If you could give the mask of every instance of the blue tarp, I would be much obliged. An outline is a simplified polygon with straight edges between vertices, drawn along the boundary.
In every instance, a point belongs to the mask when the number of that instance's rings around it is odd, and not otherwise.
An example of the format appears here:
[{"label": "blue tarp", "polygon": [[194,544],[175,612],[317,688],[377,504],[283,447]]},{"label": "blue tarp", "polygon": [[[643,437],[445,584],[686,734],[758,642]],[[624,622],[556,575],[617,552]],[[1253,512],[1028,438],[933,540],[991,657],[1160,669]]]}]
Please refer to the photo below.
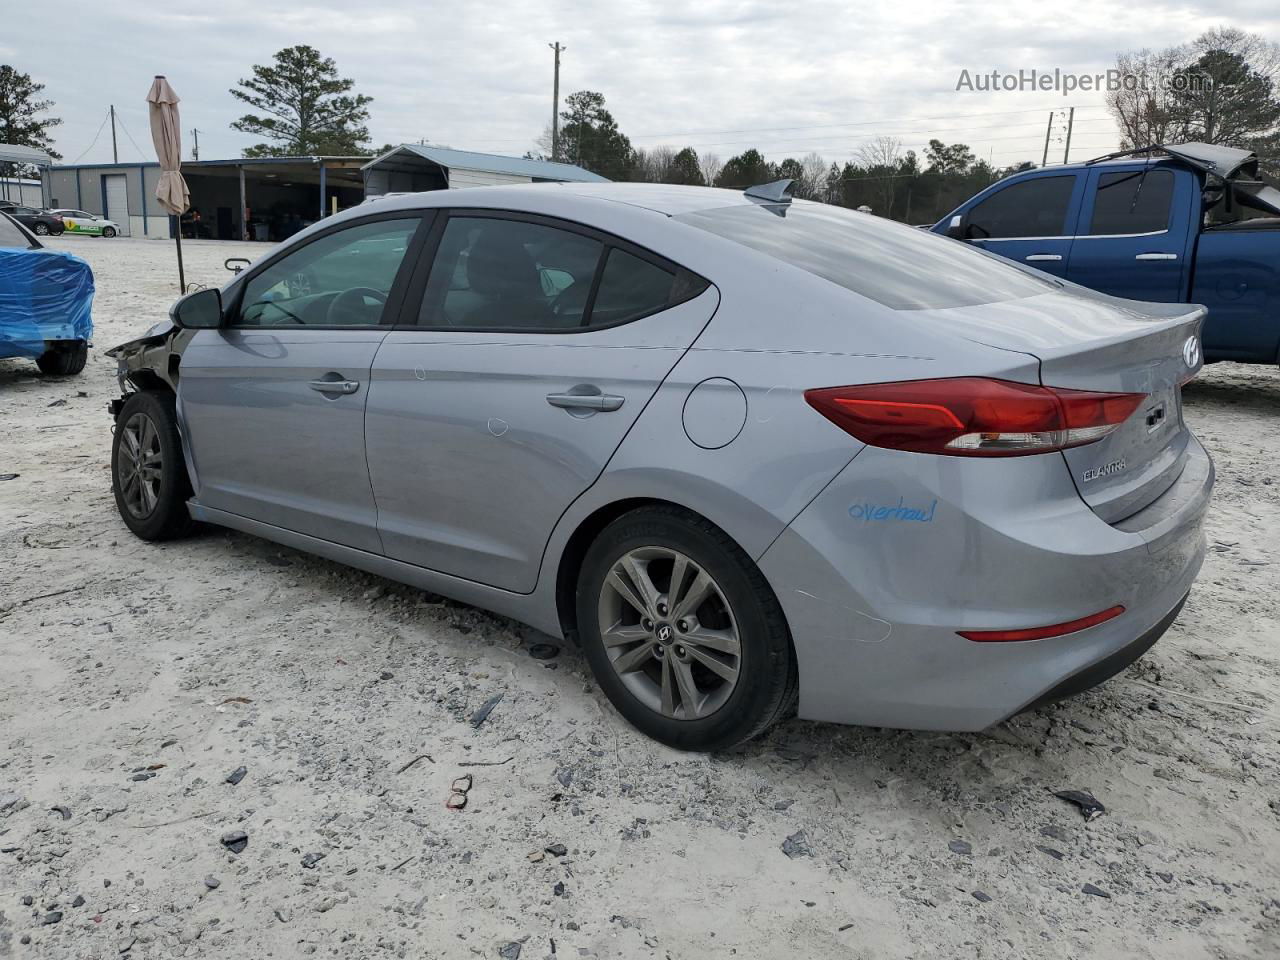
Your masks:
[{"label": "blue tarp", "polygon": [[0,357],[37,357],[45,352],[45,340],[90,340],[92,333],[91,309],[94,290],[92,270],[86,262],[72,254],[44,249],[0,249]]}]

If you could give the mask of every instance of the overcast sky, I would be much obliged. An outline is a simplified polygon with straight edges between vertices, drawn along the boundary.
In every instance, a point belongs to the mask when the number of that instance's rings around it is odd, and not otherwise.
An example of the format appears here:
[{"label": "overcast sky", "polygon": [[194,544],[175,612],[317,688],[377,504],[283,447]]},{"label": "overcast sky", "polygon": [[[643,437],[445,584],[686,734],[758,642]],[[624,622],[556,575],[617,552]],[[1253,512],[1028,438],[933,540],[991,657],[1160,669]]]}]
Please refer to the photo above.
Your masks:
[{"label": "overcast sky", "polygon": [[[438,3],[421,0],[268,0],[138,2],[41,0],[8,17],[0,34],[0,59],[42,82],[64,124],[56,130],[56,147],[67,161],[111,161],[110,129],[101,127],[111,102],[119,112],[119,160],[153,159],[144,100],[153,73],[165,73],[181,97],[185,129],[198,128],[202,159],[232,158],[253,141],[228,126],[245,111],[227,89],[282,47],[306,42],[336,60],[341,73],[374,99],[370,129],[374,144],[420,140],[495,153],[523,154],[550,122],[553,40],[563,42],[561,92],[590,89],[602,92],[621,128],[637,146],[688,145],[725,158],[755,145],[774,161],[816,150],[830,160],[847,160],[868,138],[890,134],[917,151],[931,137],[965,144],[998,165],[1040,159],[1050,110],[1078,107],[1071,156],[1079,160],[1117,148],[1102,93],[956,92],[959,74],[1032,69],[1095,73],[1112,65],[1117,51],[1184,43],[1212,26],[1229,25],[1280,39],[1280,4],[1218,0],[1211,4],[1148,0],[1076,0],[1065,7],[934,1],[874,5],[816,0],[793,3],[716,0],[635,0],[614,4],[575,0],[542,0],[536,3]],[[1050,158],[1061,160],[1062,144],[1056,142]]]}]

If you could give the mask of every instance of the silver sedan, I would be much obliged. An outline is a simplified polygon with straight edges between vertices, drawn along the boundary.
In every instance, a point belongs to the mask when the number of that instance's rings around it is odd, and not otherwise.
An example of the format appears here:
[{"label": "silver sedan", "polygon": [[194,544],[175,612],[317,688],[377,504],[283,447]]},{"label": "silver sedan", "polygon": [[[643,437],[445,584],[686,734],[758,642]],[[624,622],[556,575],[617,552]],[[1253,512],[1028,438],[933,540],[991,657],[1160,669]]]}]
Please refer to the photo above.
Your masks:
[{"label": "silver sedan", "polygon": [[718,750],[758,734],[792,711],[812,720],[969,731],[1107,679],[1144,652],[1176,618],[1203,560],[1202,524],[1214,478],[1211,460],[1183,422],[1179,388],[1199,370],[1200,307],[1122,302],[1003,262],[954,241],[845,209],[790,199],[783,183],[744,192],[637,184],[564,184],[433,192],[384,198],[314,224],[218,289],[199,290],[175,304],[171,321],[116,349],[124,395],[114,405],[114,488],[122,520],[144,540],[177,536],[200,522],[235,528],[504,614],[580,644],[606,697],[640,730],[676,748]]}]

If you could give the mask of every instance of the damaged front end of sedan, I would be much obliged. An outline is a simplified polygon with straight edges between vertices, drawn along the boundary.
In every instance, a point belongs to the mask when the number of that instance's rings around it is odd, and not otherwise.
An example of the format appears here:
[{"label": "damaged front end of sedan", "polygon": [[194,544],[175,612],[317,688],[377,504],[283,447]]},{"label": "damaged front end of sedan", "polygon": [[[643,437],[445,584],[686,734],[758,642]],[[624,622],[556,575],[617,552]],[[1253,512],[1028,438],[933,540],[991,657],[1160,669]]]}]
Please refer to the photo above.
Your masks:
[{"label": "damaged front end of sedan", "polygon": [[122,408],[129,395],[135,392],[152,389],[166,389],[176,395],[182,354],[195,334],[195,330],[184,330],[168,319],[154,325],[142,336],[113,347],[105,353],[117,361],[117,378],[122,396],[109,402],[107,408],[113,419],[117,419]]}]

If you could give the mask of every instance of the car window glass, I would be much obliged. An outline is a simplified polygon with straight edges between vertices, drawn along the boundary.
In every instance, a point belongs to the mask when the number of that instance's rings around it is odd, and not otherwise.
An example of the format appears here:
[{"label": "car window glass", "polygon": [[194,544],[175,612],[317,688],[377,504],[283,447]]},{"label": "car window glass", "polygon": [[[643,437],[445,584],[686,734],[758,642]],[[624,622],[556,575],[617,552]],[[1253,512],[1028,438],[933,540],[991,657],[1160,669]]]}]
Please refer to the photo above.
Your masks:
[{"label": "car window glass", "polygon": [[385,304],[418,222],[417,217],[373,222],[349,227],[308,243],[274,263],[248,281],[244,291],[238,324],[248,326],[322,325],[353,326],[377,325],[381,322]]},{"label": "car window glass", "polygon": [[988,239],[1061,236],[1064,231],[1076,178],[1072,176],[1036,177],[1012,184],[997,191],[971,209],[965,219],[968,236],[977,239]]},{"label": "car window glass", "polygon": [[18,248],[23,249],[32,247],[31,242],[18,226],[6,216],[0,216],[0,248]]},{"label": "car window glass", "polygon": [[671,303],[675,275],[667,270],[615,247],[610,250],[591,311],[590,326],[600,326],[625,322],[661,310]]},{"label": "car window glass", "polygon": [[485,217],[450,217],[439,243],[422,303],[419,323],[428,326],[480,329],[569,329],[582,327],[590,289],[604,247],[600,241],[573,232],[526,221]]},{"label": "car window glass", "polygon": [[797,201],[789,205],[753,204],[722,207],[678,215],[674,219],[708,231],[813,274],[894,309],[924,309],[966,306],[1032,297],[1057,289],[1052,281],[1035,276],[973,246],[867,214],[825,204]]},{"label": "car window glass", "polygon": [[1107,173],[1099,177],[1089,235],[1111,235],[1159,232],[1168,229],[1174,182],[1173,172],[1167,170],[1143,171],[1136,170],[1119,173]]}]

